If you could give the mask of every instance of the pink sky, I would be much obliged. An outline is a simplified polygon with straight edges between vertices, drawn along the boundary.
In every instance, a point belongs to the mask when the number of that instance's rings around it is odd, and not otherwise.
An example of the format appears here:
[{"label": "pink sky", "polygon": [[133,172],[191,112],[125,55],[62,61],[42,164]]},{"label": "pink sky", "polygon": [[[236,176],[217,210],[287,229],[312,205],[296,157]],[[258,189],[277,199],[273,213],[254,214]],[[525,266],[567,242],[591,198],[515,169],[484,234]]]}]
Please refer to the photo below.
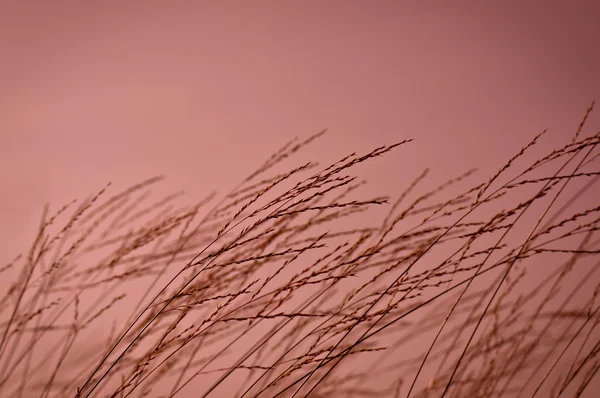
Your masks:
[{"label": "pink sky", "polygon": [[[46,1],[30,2],[5,0],[0,12],[0,173],[3,189],[0,198],[0,266],[25,249],[34,235],[43,204],[51,203],[54,208],[97,191],[111,180],[119,188],[157,174],[166,174],[165,191],[185,189],[192,202],[214,189],[227,190],[293,136],[305,137],[328,127],[330,132],[307,150],[308,157],[326,163],[354,151],[363,151],[412,137],[415,141],[364,170],[376,194],[394,194],[425,167],[432,166],[432,178],[439,182],[477,166],[481,171],[477,181],[484,180],[542,129],[550,129],[541,146],[547,149],[569,141],[591,101],[600,99],[600,4],[596,1],[302,1],[210,2],[206,1],[84,2]],[[600,127],[600,108],[589,119],[588,130]]]}]

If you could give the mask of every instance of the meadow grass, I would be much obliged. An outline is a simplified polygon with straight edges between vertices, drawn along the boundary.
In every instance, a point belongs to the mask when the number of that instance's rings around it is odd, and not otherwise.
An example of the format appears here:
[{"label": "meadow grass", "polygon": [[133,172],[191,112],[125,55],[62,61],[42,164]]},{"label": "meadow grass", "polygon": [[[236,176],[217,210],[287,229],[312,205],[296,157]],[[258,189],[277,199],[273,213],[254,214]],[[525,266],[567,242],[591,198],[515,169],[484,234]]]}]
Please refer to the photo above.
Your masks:
[{"label": "meadow grass", "polygon": [[428,169],[392,197],[365,197],[362,183],[352,173],[356,165],[405,150],[410,140],[347,156],[326,167],[311,162],[288,167],[295,154],[320,137],[323,131],[302,141],[292,139],[225,196],[210,195],[191,205],[182,205],[179,193],[150,202],[152,190],[162,177],[151,178],[109,197],[110,185],[81,203],[73,202],[52,212],[46,207],[31,248],[0,269],[0,277],[11,282],[0,297],[0,397],[462,397],[593,396],[600,362],[599,242],[598,155],[600,133],[586,134],[583,129],[592,104],[578,129],[562,146],[536,157],[529,154],[545,133],[538,134],[491,177],[473,184],[476,174],[471,170],[432,189],[423,189]]}]

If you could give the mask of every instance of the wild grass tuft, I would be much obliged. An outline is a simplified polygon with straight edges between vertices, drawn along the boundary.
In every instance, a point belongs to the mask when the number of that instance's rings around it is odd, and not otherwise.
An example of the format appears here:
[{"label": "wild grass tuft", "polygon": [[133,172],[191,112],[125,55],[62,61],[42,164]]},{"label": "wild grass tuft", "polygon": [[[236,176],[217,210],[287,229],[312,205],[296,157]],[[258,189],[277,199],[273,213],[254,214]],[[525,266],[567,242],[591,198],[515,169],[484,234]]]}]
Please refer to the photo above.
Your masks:
[{"label": "wild grass tuft", "polygon": [[286,166],[295,153],[319,138],[324,131],[303,141],[291,140],[225,196],[210,195],[190,205],[179,206],[179,193],[151,201],[151,191],[163,178],[152,178],[111,196],[109,185],[82,202],[73,202],[56,210],[44,209],[37,234],[27,252],[0,269],[8,287],[0,297],[0,396],[5,397],[385,397],[550,397],[593,396],[600,364],[600,300],[599,253],[600,203],[593,193],[600,176],[598,156],[599,133],[587,135],[582,131],[592,105],[578,129],[563,145],[538,157],[529,154],[544,135],[539,133],[491,176],[480,181],[472,170],[431,189],[423,189],[428,169],[392,197],[364,197],[353,171],[359,164],[407,150],[410,140],[349,155],[326,167],[313,163]]}]

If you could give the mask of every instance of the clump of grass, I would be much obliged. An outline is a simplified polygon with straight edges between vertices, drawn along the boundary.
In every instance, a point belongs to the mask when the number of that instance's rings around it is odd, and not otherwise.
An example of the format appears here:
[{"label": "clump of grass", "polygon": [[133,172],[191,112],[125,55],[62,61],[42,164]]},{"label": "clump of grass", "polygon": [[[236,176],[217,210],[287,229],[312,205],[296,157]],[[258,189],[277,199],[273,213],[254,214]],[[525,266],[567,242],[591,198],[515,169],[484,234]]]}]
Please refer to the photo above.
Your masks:
[{"label": "clump of grass", "polygon": [[283,172],[283,162],[324,133],[289,142],[220,200],[212,194],[192,205],[178,206],[178,193],[148,203],[151,190],[162,178],[149,179],[107,198],[108,186],[80,204],[73,202],[51,213],[46,207],[37,235],[27,253],[0,269],[2,276],[13,280],[1,299],[0,395],[8,397],[169,397],[178,396],[293,397],[368,396],[413,397],[590,396],[600,365],[598,242],[600,203],[582,203],[599,179],[597,147],[600,133],[585,136],[582,125],[564,146],[530,160],[531,147],[544,138],[540,133],[491,177],[473,185],[473,170],[418,194],[428,174],[424,172],[395,197],[359,197],[361,183],[351,173],[355,166],[406,147],[410,140],[350,155],[324,168],[315,163],[299,164]]}]

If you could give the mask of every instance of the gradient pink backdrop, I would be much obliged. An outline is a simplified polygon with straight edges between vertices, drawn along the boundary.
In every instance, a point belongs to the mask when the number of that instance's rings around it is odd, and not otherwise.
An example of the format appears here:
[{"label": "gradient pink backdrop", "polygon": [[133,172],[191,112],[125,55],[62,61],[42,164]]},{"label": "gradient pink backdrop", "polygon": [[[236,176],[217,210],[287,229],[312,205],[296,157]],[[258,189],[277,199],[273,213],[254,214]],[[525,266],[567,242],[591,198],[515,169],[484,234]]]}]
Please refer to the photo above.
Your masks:
[{"label": "gradient pink backdrop", "polygon": [[[2,264],[24,249],[34,235],[43,204],[49,202],[56,207],[100,189],[109,180],[122,187],[159,173],[168,176],[165,190],[186,189],[191,201],[216,188],[224,192],[292,136],[307,136],[328,126],[330,133],[307,150],[309,157],[327,161],[357,150],[366,150],[409,137],[416,141],[364,170],[376,193],[396,193],[396,187],[416,176],[424,167],[433,166],[432,178],[438,182],[478,166],[483,180],[543,128],[551,129],[542,146],[560,145],[570,139],[590,102],[600,98],[600,4],[596,1],[316,1],[189,2],[173,1],[116,2],[4,1],[0,3],[0,247]],[[596,129],[600,120],[597,110],[588,123]]]}]

